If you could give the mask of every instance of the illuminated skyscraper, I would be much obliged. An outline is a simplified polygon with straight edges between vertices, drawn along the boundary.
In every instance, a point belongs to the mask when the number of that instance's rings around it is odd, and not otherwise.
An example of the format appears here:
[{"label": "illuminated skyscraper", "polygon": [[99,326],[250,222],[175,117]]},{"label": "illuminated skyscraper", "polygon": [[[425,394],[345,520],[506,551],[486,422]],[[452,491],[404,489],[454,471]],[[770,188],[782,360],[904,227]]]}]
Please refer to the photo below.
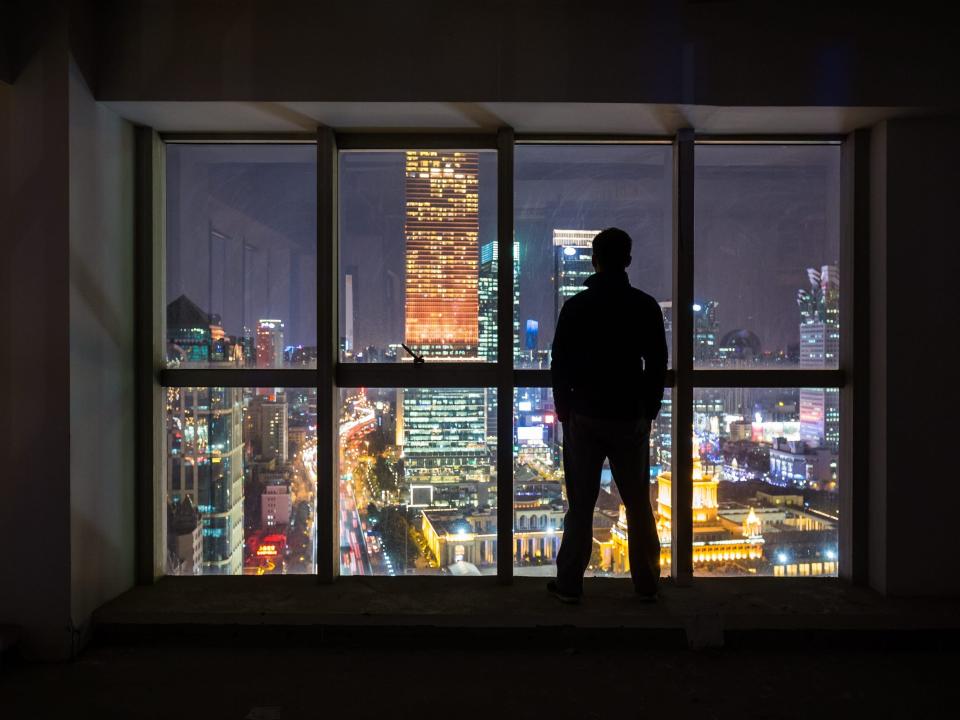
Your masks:
[{"label": "illuminated skyscraper", "polygon": [[584,230],[554,229],[553,234],[554,261],[555,311],[555,318],[558,318],[563,304],[566,300],[584,289],[583,283],[594,271],[592,264],[592,241],[600,230]]},{"label": "illuminated skyscraper", "polygon": [[[797,299],[802,318],[799,329],[800,337],[800,352],[799,367],[805,369],[837,368],[839,352],[839,275],[836,266],[824,266],[818,271],[812,268],[807,271],[811,289],[800,289]],[[800,430],[801,438],[812,447],[825,446],[836,452],[839,446],[839,391],[835,389],[813,388],[801,388],[799,395]]]},{"label": "illuminated skyscraper", "polygon": [[189,500],[199,513],[202,532],[202,573],[207,574],[240,574],[242,568],[243,530],[243,483],[242,390],[238,388],[168,388],[166,392],[167,418],[167,445],[166,488],[168,499],[175,511],[180,503]]},{"label": "illuminated skyscraper", "polygon": [[[477,358],[479,349],[479,231],[478,154],[452,151],[409,151],[406,155],[406,316],[405,335],[406,343],[432,361]],[[486,439],[487,394],[484,390],[415,388],[401,390],[404,470],[407,485],[427,484],[436,487],[431,496],[436,503],[478,504],[486,500],[490,463]],[[495,305],[495,286],[485,289],[486,303]]]},{"label": "illuminated skyscraper", "polygon": [[[497,361],[497,297],[498,250],[496,242],[490,242],[480,247],[479,280],[479,357],[484,360]],[[515,240],[513,247],[513,336],[514,359],[522,353],[519,342],[519,293],[520,245]]]},{"label": "illuminated skyscraper", "polygon": [[427,356],[476,357],[478,341],[478,236],[479,230],[478,153],[450,151],[407,151],[406,156],[406,218],[404,228],[406,247],[406,343]]},{"label": "illuminated skyscraper", "polygon": [[281,320],[271,319],[261,319],[258,324],[256,342],[256,348],[257,366],[265,368],[279,367],[283,366],[283,348],[284,325]]},{"label": "illuminated skyscraper", "polygon": [[694,304],[693,308],[694,318],[694,362],[708,364],[718,358],[719,342],[719,325],[717,309],[718,305],[717,301],[709,300]]}]

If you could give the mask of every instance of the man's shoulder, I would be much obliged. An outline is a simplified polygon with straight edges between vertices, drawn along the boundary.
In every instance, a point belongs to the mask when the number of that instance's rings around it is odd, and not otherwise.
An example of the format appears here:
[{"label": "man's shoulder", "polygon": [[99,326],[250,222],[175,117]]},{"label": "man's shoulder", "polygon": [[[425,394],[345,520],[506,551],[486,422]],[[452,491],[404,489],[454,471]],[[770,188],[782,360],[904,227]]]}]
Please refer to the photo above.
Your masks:
[{"label": "man's shoulder", "polygon": [[638,305],[642,305],[650,309],[655,308],[659,311],[660,307],[659,302],[651,295],[638,288],[631,286],[630,290]]}]

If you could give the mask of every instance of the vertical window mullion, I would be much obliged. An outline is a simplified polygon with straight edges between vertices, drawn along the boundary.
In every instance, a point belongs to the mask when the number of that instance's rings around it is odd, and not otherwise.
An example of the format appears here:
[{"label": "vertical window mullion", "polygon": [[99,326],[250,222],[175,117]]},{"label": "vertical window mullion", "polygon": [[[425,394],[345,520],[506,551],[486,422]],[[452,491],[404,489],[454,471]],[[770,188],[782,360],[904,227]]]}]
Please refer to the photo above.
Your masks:
[{"label": "vertical window mullion", "polygon": [[694,135],[692,129],[681,129],[676,136],[674,146],[674,159],[673,310],[672,356],[676,382],[672,395],[672,442],[671,469],[672,473],[671,494],[671,576],[678,585],[689,584],[693,575],[692,552],[692,472],[693,396],[692,381],[693,359],[694,221]]},{"label": "vertical window mullion", "polygon": [[514,135],[512,128],[502,128],[498,131],[497,142],[498,151],[497,162],[498,171],[497,240],[498,246],[497,285],[497,445],[497,575],[500,583],[512,583],[513,571],[513,323],[513,242],[514,202],[513,179]]},{"label": "vertical window mullion", "polygon": [[869,376],[868,315],[869,289],[865,270],[869,241],[869,130],[857,130],[846,139],[842,147],[841,173],[842,193],[841,207],[843,227],[840,238],[840,271],[841,275],[839,368],[844,374],[844,384],[840,391],[840,435],[839,462],[840,522],[838,545],[838,575],[855,583],[866,583],[868,571],[867,498],[867,426],[869,411],[866,389]]},{"label": "vertical window mullion", "polygon": [[337,492],[338,482],[337,455],[337,436],[335,404],[338,394],[335,385],[335,375],[338,347],[336,340],[338,303],[337,290],[337,230],[336,226],[337,152],[335,137],[331,128],[319,127],[317,133],[317,237],[318,247],[317,290],[318,355],[317,366],[317,495],[316,519],[317,567],[318,580],[322,583],[332,582],[339,573]]}]

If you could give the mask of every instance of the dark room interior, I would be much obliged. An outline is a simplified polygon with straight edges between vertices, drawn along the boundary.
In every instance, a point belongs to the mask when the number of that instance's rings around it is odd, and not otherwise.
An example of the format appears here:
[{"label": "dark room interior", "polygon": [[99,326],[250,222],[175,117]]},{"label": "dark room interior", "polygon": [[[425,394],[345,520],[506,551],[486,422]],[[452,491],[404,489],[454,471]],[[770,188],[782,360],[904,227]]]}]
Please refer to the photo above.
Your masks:
[{"label": "dark room interior", "polygon": [[960,31],[940,4],[501,0],[480,3],[274,0],[3,0],[0,5],[0,263],[7,350],[0,352],[5,458],[0,487],[0,717],[181,718],[405,717],[440,712],[458,717],[949,717],[960,628],[960,571],[951,546],[960,493],[946,458],[957,387],[947,384],[953,334],[932,321],[952,312],[960,158]]}]

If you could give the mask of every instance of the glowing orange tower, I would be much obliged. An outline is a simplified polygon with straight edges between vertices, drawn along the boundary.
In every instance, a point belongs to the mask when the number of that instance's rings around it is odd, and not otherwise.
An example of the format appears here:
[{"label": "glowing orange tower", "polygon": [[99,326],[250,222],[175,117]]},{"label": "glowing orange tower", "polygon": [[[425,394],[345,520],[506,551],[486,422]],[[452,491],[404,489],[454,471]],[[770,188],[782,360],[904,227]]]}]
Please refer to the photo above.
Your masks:
[{"label": "glowing orange tower", "polygon": [[430,357],[476,357],[478,342],[478,238],[479,232],[478,153],[451,151],[407,151],[406,156],[406,216],[404,229],[406,245],[406,280],[405,335],[407,344]]}]

